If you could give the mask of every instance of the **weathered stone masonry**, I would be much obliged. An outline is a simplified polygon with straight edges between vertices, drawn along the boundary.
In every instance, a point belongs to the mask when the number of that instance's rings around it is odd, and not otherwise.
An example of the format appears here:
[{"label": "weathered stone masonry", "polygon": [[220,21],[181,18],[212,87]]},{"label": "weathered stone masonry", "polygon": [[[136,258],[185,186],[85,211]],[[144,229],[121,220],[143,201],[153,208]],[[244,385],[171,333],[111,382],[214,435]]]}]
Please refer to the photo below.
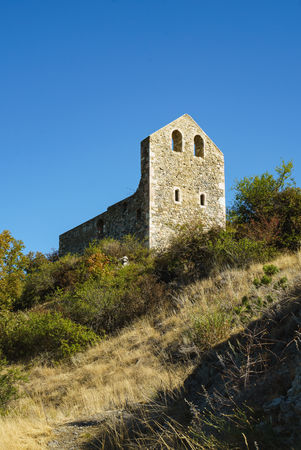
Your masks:
[{"label": "weathered stone masonry", "polygon": [[127,234],[133,234],[144,240],[149,247],[158,249],[166,246],[177,225],[182,224],[194,218],[199,218],[207,229],[215,225],[225,226],[225,200],[224,161],[223,154],[189,115],[186,114],[157,131],[141,142],[141,179],[137,191],[131,196],[111,206],[105,212],[61,235],[59,244],[60,254],[81,252],[91,241],[105,237],[112,237],[118,239]]}]

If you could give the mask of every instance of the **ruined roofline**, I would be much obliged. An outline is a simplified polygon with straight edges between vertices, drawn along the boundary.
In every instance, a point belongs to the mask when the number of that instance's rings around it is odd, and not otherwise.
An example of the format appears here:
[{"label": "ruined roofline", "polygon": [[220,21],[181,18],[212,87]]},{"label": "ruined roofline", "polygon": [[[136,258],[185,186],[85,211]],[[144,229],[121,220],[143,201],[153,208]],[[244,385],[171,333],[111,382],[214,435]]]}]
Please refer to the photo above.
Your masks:
[{"label": "ruined roofline", "polygon": [[106,210],[98,214],[92,218],[70,229],[65,232],[60,234],[59,236],[63,236],[70,232],[80,228],[85,225],[95,220],[96,218],[101,216],[107,213],[109,210],[110,209],[128,200],[129,200],[135,196],[138,190],[138,187],[134,194],[131,195],[109,206],[108,206]]}]

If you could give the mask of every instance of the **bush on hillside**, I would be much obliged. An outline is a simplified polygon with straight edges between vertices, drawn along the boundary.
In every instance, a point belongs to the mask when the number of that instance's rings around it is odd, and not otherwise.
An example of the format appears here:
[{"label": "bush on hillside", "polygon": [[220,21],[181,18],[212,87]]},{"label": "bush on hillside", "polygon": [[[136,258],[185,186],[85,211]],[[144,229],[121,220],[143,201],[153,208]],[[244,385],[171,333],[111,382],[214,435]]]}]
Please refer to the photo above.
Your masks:
[{"label": "bush on hillside", "polygon": [[292,174],[293,165],[291,161],[286,165],[283,161],[281,166],[276,168],[277,177],[267,172],[260,176],[250,177],[246,177],[238,181],[234,187],[235,195],[234,202],[228,213],[229,219],[231,223],[237,230],[241,237],[245,237],[257,240],[263,240],[270,245],[282,249],[296,250],[300,248],[301,242],[301,189],[295,187],[295,183]]},{"label": "bush on hillside", "polygon": [[27,275],[22,295],[14,301],[14,310],[20,310],[29,309],[36,305],[45,303],[55,297],[57,291],[63,292],[67,291],[71,293],[86,281],[100,279],[107,276],[109,272],[112,274],[122,266],[120,260],[124,256],[128,256],[130,262],[140,266],[140,272],[153,273],[153,259],[149,250],[142,245],[143,244],[131,236],[125,236],[120,242],[110,238],[91,243],[85,251],[83,255],[73,255],[69,254],[59,259],[50,260],[42,254],[38,252],[36,254],[30,253],[28,259]]},{"label": "bush on hillside", "polygon": [[278,248],[288,249],[294,251],[299,249],[301,245],[301,188],[290,187],[281,192],[278,193],[275,198],[275,210],[280,222],[280,232],[277,241]]},{"label": "bush on hillside", "polygon": [[48,262],[48,260],[46,256],[41,252],[29,252],[26,256],[27,259],[26,272],[27,275],[40,269],[44,264]]},{"label": "bush on hillside", "polygon": [[30,269],[25,281],[24,289],[21,297],[14,302],[14,310],[20,310],[28,309],[38,304],[44,303],[50,299],[58,289],[67,290],[72,290],[77,283],[85,281],[89,276],[88,270],[84,270],[81,258],[75,255],[67,255],[54,262],[50,262],[49,260],[38,255],[39,261],[31,260]]},{"label": "bush on hillside", "polygon": [[127,235],[118,240],[111,238],[107,238],[93,243],[86,249],[85,254],[88,255],[99,251],[108,257],[113,262],[118,262],[122,257],[127,256],[129,259],[129,261],[138,264],[143,263],[144,266],[152,266],[153,257],[152,256],[152,252],[145,246],[143,242],[131,235]]},{"label": "bush on hillside", "polygon": [[64,316],[69,318],[78,323],[86,325],[92,328],[95,332],[100,333],[104,330],[108,332],[114,331],[129,323],[134,319],[146,313],[164,308],[168,302],[169,298],[166,292],[164,285],[158,281],[154,275],[145,272],[140,265],[132,263],[126,266],[116,268],[115,270],[104,273],[101,278],[95,279],[91,279],[77,287],[74,292],[61,293],[53,307],[58,309]]},{"label": "bush on hillside", "polygon": [[26,378],[18,369],[8,367],[6,359],[2,359],[0,354],[0,414],[5,414],[8,405],[11,400],[18,398],[19,394],[18,393],[17,383],[21,380],[25,382]]},{"label": "bush on hillside", "polygon": [[14,361],[32,358],[39,355],[48,353],[50,359],[59,359],[67,357],[77,352],[81,351],[98,342],[100,338],[91,330],[83,326],[74,323],[70,320],[62,317],[62,315],[56,312],[48,312],[44,313],[38,312],[31,312],[27,313],[15,313],[7,314],[0,319],[0,349],[5,357],[9,360]]},{"label": "bush on hillside", "polygon": [[213,347],[218,343],[223,340],[228,338],[232,327],[233,327],[232,320],[232,315],[224,311],[217,309],[213,311],[209,311],[206,313],[202,312],[202,313],[193,317],[192,327],[190,329],[188,334],[195,345],[202,351],[206,351]]},{"label": "bush on hillside", "polygon": [[292,161],[286,164],[283,160],[281,166],[275,168],[277,176],[266,172],[259,176],[247,177],[237,181],[233,189],[235,193],[235,196],[233,205],[229,212],[229,216],[237,223],[249,223],[252,219],[256,219],[261,216],[266,217],[270,217],[274,215],[275,196],[279,193],[287,189],[292,187],[295,183],[292,177],[293,166]]},{"label": "bush on hillside", "polygon": [[[31,255],[28,273],[23,294],[15,304],[15,310],[32,308],[33,306],[42,305],[38,310],[56,310],[66,317],[78,323],[91,327],[100,334],[104,330],[111,332],[125,325],[135,318],[166,304],[168,298],[163,285],[159,283],[154,274],[154,259],[150,251],[134,238],[126,235],[120,242],[110,238],[91,243],[82,255],[67,255],[55,261],[51,262],[41,254]],[[128,256],[129,264],[123,266],[121,260],[122,256]]]},{"label": "bush on hillside", "polygon": [[255,262],[264,262],[275,256],[275,250],[262,241],[254,241],[245,237],[239,239],[234,229],[225,230],[216,228],[208,231],[204,231],[202,225],[198,222],[193,222],[179,228],[177,233],[172,240],[169,247],[159,255],[156,261],[156,268],[161,277],[166,280],[170,280],[176,278],[183,281],[186,281],[207,276],[214,272],[233,267],[246,267]]},{"label": "bush on hillside", "polygon": [[279,272],[279,268],[276,266],[272,264],[267,264],[263,266],[263,270],[265,274],[265,275],[270,276],[274,275]]}]

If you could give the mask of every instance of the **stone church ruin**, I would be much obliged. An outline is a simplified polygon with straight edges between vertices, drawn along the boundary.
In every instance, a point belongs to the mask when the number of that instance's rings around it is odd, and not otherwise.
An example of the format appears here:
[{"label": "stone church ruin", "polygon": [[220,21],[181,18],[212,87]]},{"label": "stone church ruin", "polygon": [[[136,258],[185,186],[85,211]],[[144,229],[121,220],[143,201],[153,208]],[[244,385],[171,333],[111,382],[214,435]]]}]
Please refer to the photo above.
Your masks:
[{"label": "stone church ruin", "polygon": [[141,179],[137,190],[134,194],[111,206],[106,211],[66,232],[59,236],[59,251],[61,256],[67,253],[80,253],[93,241],[108,237],[119,239],[124,235],[131,234],[144,241],[149,248],[164,248],[178,226],[198,217],[206,229],[215,226],[225,226],[225,201],[224,158],[222,153],[212,141],[189,115],[185,114],[152,134],[141,142]]}]

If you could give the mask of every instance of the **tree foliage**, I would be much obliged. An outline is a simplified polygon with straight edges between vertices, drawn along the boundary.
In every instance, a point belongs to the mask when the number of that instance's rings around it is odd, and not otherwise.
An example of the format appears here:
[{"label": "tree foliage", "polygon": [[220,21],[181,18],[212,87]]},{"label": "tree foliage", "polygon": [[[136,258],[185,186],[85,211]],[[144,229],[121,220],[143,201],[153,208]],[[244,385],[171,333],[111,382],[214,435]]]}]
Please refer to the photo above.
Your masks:
[{"label": "tree foliage", "polygon": [[278,193],[275,198],[275,210],[276,214],[279,218],[279,227],[280,231],[278,240],[278,246],[282,248],[287,248],[293,250],[300,248],[301,240],[301,188],[289,187]]},{"label": "tree foliage", "polygon": [[230,218],[239,223],[247,223],[255,219],[269,215],[274,214],[275,197],[288,188],[291,188],[296,185],[292,176],[293,164],[291,161],[286,164],[283,160],[281,165],[275,168],[278,177],[266,172],[259,176],[247,177],[237,181],[233,189],[235,192],[235,198],[233,206],[229,212],[230,214]]},{"label": "tree foliage", "polygon": [[234,204],[227,214],[230,221],[237,229],[241,236],[246,236],[252,239],[259,240],[263,240],[273,246],[295,250],[300,247],[301,239],[301,189],[295,186],[295,182],[292,176],[293,165],[292,161],[287,163],[283,161],[280,166],[275,169],[277,176],[266,172],[260,176],[249,177],[245,177],[241,180],[237,181],[234,187],[235,195]]},{"label": "tree foliage", "polygon": [[15,299],[19,298],[22,292],[25,275],[25,271],[27,263],[27,258],[23,253],[24,245],[22,241],[14,239],[10,232],[8,230],[4,230],[0,235],[0,309],[10,309]]}]

